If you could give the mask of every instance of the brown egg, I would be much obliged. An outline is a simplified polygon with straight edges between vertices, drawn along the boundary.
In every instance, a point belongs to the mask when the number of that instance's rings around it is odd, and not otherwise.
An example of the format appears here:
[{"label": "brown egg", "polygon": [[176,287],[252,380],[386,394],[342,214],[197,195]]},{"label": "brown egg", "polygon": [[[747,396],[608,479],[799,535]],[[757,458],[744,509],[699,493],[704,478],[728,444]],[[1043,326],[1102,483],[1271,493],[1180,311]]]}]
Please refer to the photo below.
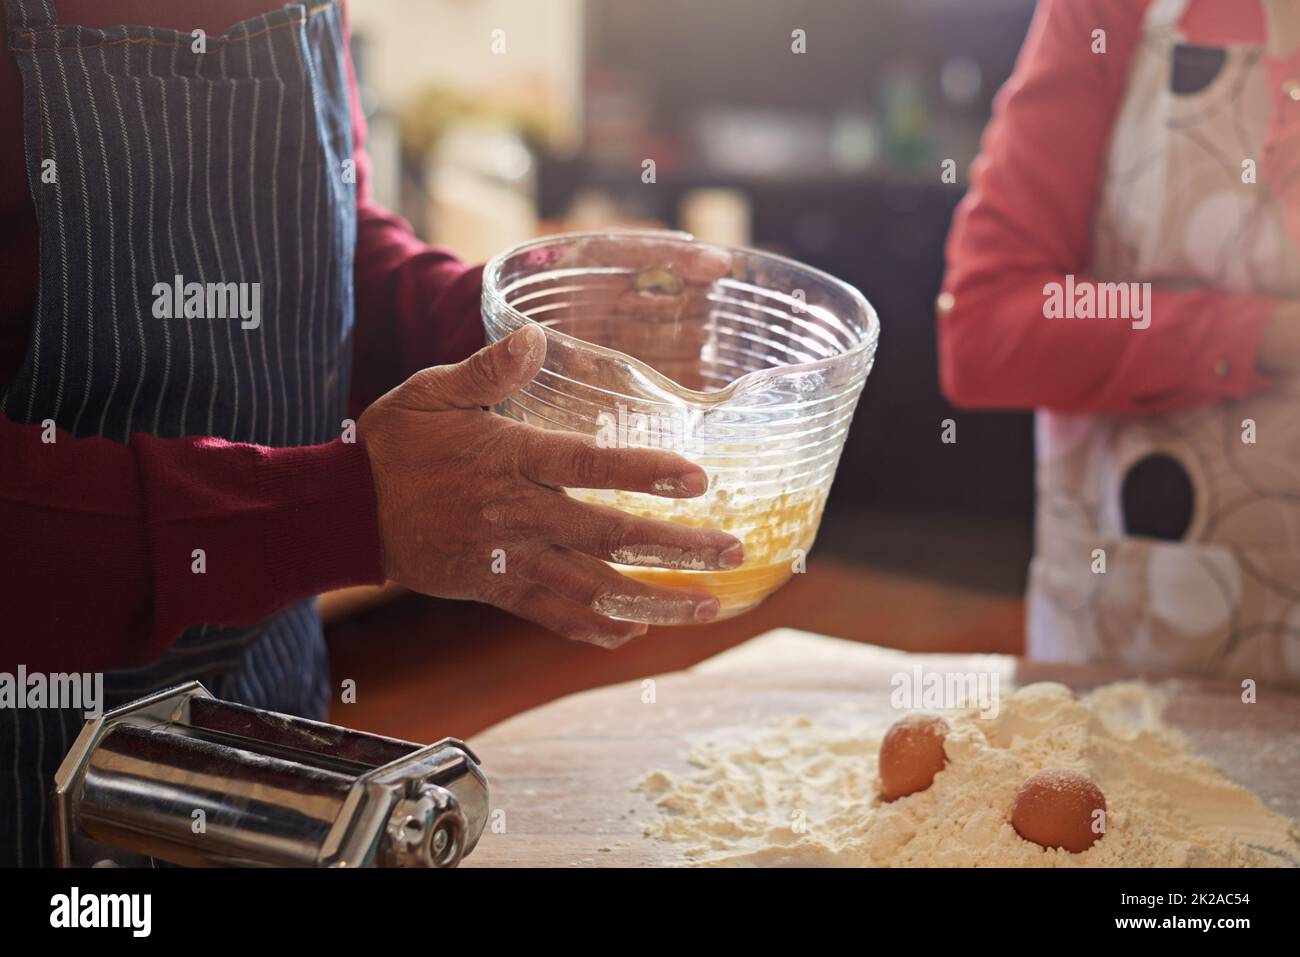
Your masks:
[{"label": "brown egg", "polygon": [[887,802],[927,789],[933,784],[934,777],[946,764],[944,741],[949,726],[944,719],[933,715],[911,714],[897,721],[886,731],[879,753],[879,773],[882,799]]},{"label": "brown egg", "polygon": [[1102,834],[1093,830],[1094,811],[1106,812],[1105,796],[1090,778],[1077,772],[1058,769],[1047,769],[1030,776],[1018,790],[1013,807],[1012,825],[1020,836],[1045,848],[1063,848],[1073,853],[1085,852]]}]

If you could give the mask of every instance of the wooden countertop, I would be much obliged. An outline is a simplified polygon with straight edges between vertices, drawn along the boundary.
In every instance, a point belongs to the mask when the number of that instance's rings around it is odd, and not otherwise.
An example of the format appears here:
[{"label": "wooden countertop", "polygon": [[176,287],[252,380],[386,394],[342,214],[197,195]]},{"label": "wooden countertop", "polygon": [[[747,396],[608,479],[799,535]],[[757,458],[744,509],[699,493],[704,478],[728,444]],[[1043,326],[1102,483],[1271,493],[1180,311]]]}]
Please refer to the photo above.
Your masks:
[{"label": "wooden countertop", "polygon": [[[571,695],[506,720],[470,740],[491,782],[493,811],[504,811],[505,833],[494,833],[490,825],[463,866],[634,866],[682,863],[680,848],[642,836],[642,824],[657,812],[633,787],[650,770],[690,771],[685,759],[692,737],[719,728],[791,713],[812,715],[849,701],[879,710],[884,721],[892,720],[890,676],[919,664],[929,670],[998,672],[1004,687],[1051,679],[1081,690],[1135,676],[1109,667],[1039,665],[1006,655],[918,655],[785,629],[767,633],[690,669],[653,678],[654,702],[648,704],[644,679]],[[1262,687],[1257,704],[1243,705],[1237,685],[1178,678],[1166,718],[1229,777],[1253,789],[1274,811],[1300,819],[1300,696]]]}]

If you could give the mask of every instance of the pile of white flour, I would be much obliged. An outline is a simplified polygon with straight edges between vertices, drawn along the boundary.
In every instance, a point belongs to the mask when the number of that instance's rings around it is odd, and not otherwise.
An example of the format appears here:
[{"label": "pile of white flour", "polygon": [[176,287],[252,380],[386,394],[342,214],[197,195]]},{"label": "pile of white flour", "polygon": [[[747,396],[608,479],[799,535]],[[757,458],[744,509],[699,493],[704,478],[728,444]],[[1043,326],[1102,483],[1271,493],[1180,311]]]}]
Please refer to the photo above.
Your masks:
[{"label": "pile of white flour", "polygon": [[[698,745],[689,758],[700,771],[686,776],[654,771],[638,787],[661,811],[645,833],[684,845],[688,859],[699,864],[885,866],[1207,866],[1300,864],[1300,834],[1288,819],[1268,810],[1256,795],[1223,777],[1209,762],[1191,753],[1182,737],[1163,722],[1164,693],[1136,682],[1107,685],[1078,700],[1064,685],[1033,683],[1004,698],[997,718],[981,719],[976,711],[944,713],[951,727],[945,745],[948,762],[929,789],[886,804],[878,801],[877,754],[886,726],[850,712],[776,719],[763,726],[721,732]],[[1093,847],[1080,854],[1044,849],[1020,837],[1009,823],[1016,790],[1029,775],[1050,766],[1089,774],[1106,795],[1107,831]]]}]

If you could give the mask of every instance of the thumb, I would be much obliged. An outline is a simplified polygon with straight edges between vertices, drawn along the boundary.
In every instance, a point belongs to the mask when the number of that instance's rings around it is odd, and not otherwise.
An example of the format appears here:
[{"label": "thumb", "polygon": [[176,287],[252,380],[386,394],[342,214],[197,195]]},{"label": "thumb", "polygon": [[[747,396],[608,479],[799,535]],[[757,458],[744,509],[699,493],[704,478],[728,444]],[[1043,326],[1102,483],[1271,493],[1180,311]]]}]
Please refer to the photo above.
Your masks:
[{"label": "thumb", "polygon": [[424,404],[437,408],[476,408],[499,403],[523,387],[535,377],[544,362],[546,351],[546,335],[536,323],[529,323],[503,339],[481,349],[460,363],[426,369],[411,378],[424,398]]}]

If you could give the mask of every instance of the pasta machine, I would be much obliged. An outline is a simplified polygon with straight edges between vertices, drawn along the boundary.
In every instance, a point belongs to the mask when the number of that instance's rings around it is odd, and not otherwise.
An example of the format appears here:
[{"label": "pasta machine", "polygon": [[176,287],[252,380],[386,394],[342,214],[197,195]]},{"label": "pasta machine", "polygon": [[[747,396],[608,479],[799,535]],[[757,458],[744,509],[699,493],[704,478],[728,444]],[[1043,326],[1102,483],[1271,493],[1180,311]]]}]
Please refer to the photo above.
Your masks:
[{"label": "pasta machine", "polygon": [[55,855],[60,866],[148,866],[156,861],[186,866],[376,867],[452,867],[474,848],[488,817],[488,784],[476,757],[464,743],[451,737],[426,746],[217,700],[196,680],[146,697],[88,721],[56,774],[54,800]]}]

